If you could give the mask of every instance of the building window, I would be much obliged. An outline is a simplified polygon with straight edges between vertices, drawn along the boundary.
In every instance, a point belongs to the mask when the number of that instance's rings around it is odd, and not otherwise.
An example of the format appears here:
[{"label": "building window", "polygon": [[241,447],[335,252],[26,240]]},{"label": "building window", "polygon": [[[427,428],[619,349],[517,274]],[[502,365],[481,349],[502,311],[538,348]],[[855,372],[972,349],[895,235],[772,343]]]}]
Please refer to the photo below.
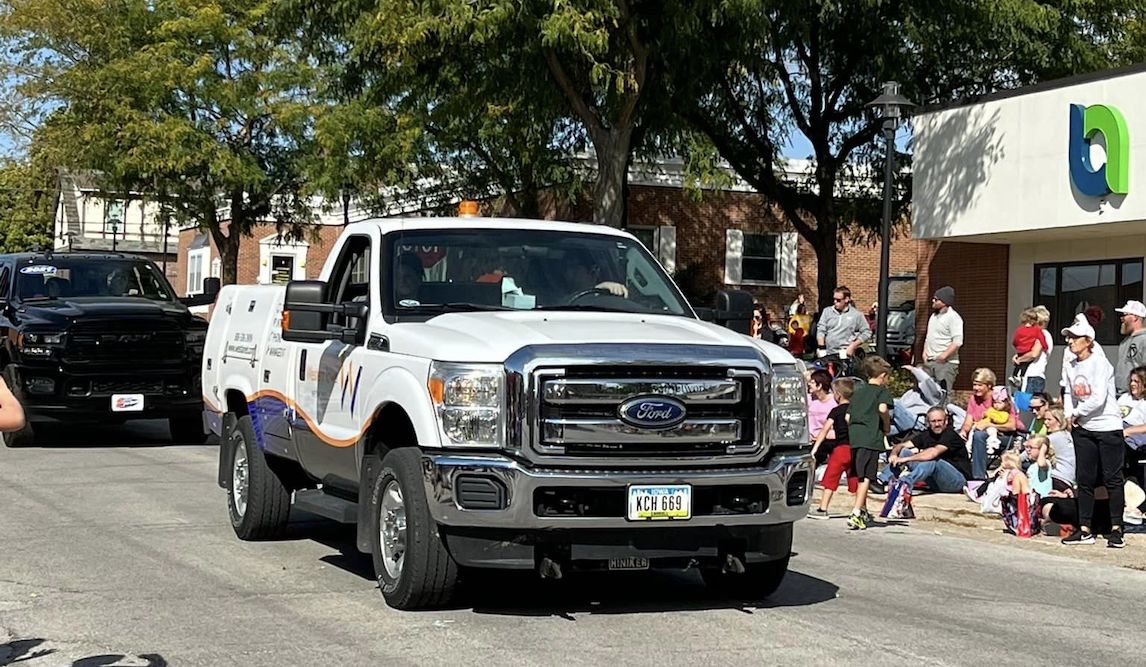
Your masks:
[{"label": "building window", "polygon": [[1034,303],[1049,308],[1051,315],[1051,330],[1057,340],[1062,338],[1057,333],[1069,326],[1078,313],[1087,313],[1100,316],[1099,322],[1095,325],[1096,341],[1103,345],[1114,345],[1120,341],[1120,315],[1114,311],[1128,300],[1143,300],[1143,259],[1120,259],[1095,261],[1036,265]]},{"label": "building window", "polygon": [[656,233],[656,227],[628,227],[626,230],[634,236],[653,254],[657,254]]},{"label": "building window", "polygon": [[363,285],[369,282],[370,247],[368,246],[363,253],[356,258],[351,268],[350,281],[352,285]]},{"label": "building window", "polygon": [[188,251],[188,261],[187,284],[186,295],[194,295],[203,293],[203,282],[205,275],[205,270],[208,266],[209,248],[202,248]]},{"label": "building window", "polygon": [[744,247],[742,261],[742,280],[746,283],[778,284],[778,248],[780,235],[772,233],[760,234],[753,234],[745,233],[744,238]]}]

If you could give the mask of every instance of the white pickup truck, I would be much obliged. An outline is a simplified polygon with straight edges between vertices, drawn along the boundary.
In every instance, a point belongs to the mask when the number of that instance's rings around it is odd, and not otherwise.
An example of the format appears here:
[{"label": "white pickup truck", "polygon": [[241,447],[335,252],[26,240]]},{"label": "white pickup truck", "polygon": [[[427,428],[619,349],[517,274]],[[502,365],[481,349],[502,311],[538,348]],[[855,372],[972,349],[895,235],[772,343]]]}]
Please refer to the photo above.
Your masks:
[{"label": "white pickup truck", "polygon": [[386,603],[401,610],[446,604],[461,578],[481,568],[531,569],[550,579],[573,569],[699,568],[711,587],[756,600],[774,592],[788,568],[794,522],[806,515],[813,479],[807,429],[805,382],[796,360],[784,349],[747,337],[752,298],[743,292],[721,292],[719,309],[694,310],[641,242],[623,231],[597,226],[544,221],[469,218],[371,220],[347,226],[318,279],[279,286],[227,286],[220,291],[206,339],[202,373],[207,427],[220,436],[219,485],[227,490],[230,519],[240,539],[268,539],[282,534],[292,507],[357,526],[357,548],[371,554]]}]

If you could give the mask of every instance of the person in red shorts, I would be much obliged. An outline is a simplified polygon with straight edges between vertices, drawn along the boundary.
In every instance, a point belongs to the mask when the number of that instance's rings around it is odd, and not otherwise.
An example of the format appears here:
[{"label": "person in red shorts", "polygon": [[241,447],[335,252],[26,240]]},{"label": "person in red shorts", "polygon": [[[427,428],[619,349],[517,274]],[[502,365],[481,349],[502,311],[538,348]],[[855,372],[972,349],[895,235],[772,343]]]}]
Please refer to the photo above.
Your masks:
[{"label": "person in red shorts", "polygon": [[847,408],[854,391],[854,380],[846,377],[835,380],[832,384],[832,389],[837,405],[829,412],[827,420],[817,436],[812,451],[814,457],[821,448],[827,449],[827,464],[821,483],[823,490],[819,506],[809,512],[809,519],[827,519],[830,502],[834,494],[838,489],[841,475],[847,474],[848,491],[855,495],[858,485],[858,479],[851,463],[851,451],[848,435]]}]

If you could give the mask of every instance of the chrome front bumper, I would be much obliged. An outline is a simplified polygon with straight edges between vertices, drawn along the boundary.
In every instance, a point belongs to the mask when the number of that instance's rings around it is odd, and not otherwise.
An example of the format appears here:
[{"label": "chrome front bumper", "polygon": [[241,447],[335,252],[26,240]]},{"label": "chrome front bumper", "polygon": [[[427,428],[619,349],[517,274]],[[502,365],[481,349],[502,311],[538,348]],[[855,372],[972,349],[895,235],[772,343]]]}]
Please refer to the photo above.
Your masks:
[{"label": "chrome front bumper", "polygon": [[[503,455],[454,455],[425,452],[422,458],[425,489],[431,515],[437,523],[448,527],[528,530],[625,528],[635,530],[666,527],[763,526],[789,524],[806,516],[814,479],[813,459],[809,456],[775,456],[764,466],[721,469],[663,470],[551,469],[529,468]],[[689,484],[695,487],[730,485],[767,485],[769,505],[764,513],[699,516],[680,522],[630,522],[622,516],[604,517],[537,516],[533,507],[534,490],[545,487],[602,487],[623,488],[633,484]],[[499,510],[463,510],[455,500],[454,491],[456,478],[462,474],[488,476],[500,481],[508,491],[506,508]],[[788,481],[801,470],[807,473],[806,491],[799,505],[787,505]]]}]

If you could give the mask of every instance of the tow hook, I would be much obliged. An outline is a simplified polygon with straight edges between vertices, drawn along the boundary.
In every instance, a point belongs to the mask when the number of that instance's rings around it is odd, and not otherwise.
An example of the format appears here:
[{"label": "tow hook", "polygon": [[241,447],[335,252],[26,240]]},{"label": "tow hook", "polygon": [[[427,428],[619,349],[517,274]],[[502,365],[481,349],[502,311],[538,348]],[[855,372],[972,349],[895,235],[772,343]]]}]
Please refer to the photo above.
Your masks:
[{"label": "tow hook", "polygon": [[722,573],[727,574],[743,574],[747,571],[745,565],[741,557],[730,553],[725,554],[722,566]]},{"label": "tow hook", "polygon": [[563,575],[560,564],[552,559],[548,556],[543,556],[538,565],[538,571],[541,578],[546,579],[561,580]]}]

